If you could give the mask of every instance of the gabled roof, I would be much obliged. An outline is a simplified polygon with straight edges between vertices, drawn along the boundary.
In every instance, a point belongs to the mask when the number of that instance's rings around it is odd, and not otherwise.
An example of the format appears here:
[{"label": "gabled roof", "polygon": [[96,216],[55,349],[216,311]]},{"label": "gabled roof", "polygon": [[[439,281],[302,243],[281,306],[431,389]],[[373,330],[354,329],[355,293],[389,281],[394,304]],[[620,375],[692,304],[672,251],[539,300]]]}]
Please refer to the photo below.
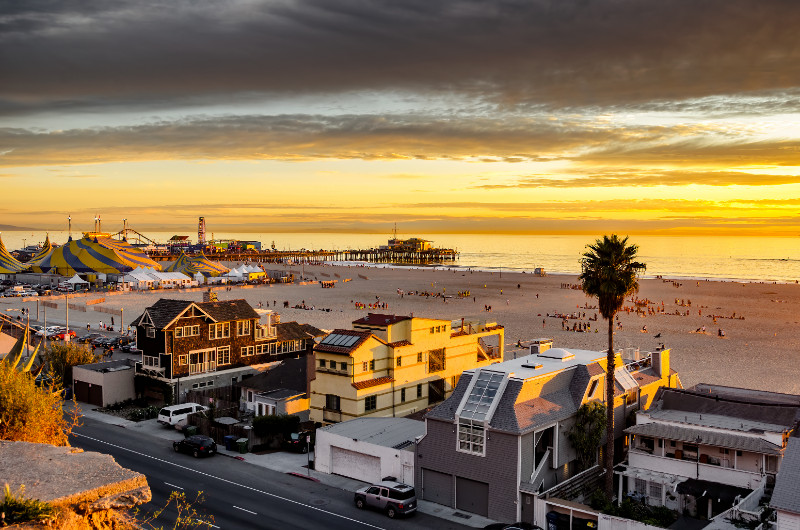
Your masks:
[{"label": "gabled roof", "polygon": [[241,299],[235,300],[197,303],[197,306],[218,322],[234,320],[256,319],[260,318],[258,314],[246,300]]},{"label": "gabled roof", "polygon": [[407,316],[403,316],[384,314],[379,314],[369,313],[363,318],[353,321],[353,325],[364,325],[381,327],[385,327],[402,321],[411,319],[413,317]]},{"label": "gabled roof", "polygon": [[163,329],[167,326],[185,310],[195,303],[189,300],[184,300],[164,299],[162,298],[150,307],[146,308],[142,317],[148,316],[154,327],[159,329]]},{"label": "gabled roof", "polygon": [[158,329],[165,329],[176,319],[190,307],[194,306],[207,315],[211,319],[217,322],[248,319],[258,319],[260,315],[244,300],[237,300],[197,303],[190,300],[162,299],[146,309],[142,316],[134,321],[134,325],[139,325],[145,315],[149,315],[152,325]]},{"label": "gabled roof", "polygon": [[800,438],[793,438],[788,439],[788,444],[778,472],[774,489],[770,504],[771,507],[779,510],[792,512],[796,514],[800,514]]},{"label": "gabled roof", "polygon": [[[328,344],[324,344],[325,339],[314,347],[314,351],[320,352],[342,354],[348,355],[363,344],[368,339],[374,336],[370,331],[361,331],[338,329],[336,329],[328,335],[345,335],[358,337],[358,339],[347,347]],[[380,340],[377,336],[375,340]]]}]

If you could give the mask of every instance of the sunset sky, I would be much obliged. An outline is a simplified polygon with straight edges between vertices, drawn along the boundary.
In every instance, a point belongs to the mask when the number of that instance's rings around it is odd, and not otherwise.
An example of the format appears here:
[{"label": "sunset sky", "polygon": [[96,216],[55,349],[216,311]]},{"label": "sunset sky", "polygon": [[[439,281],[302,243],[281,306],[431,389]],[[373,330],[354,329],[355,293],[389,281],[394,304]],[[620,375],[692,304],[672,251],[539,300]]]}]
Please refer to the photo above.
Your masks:
[{"label": "sunset sky", "polygon": [[800,3],[795,0],[624,1],[240,0],[84,1],[30,0],[0,4],[0,224],[65,231],[67,214],[78,228],[90,229],[95,213],[115,228],[123,218],[139,230],[193,230],[201,214],[217,232],[368,231],[387,233],[395,222],[406,233],[595,233],[612,230],[633,234],[800,234]]}]

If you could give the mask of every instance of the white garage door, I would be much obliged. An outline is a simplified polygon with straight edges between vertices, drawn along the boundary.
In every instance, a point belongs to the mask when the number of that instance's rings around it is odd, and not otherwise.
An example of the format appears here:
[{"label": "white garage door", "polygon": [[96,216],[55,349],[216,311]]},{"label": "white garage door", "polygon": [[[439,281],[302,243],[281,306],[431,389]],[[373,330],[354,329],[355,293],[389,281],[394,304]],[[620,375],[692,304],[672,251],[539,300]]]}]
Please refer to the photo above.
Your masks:
[{"label": "white garage door", "polygon": [[371,483],[375,483],[380,481],[380,458],[332,446],[331,449],[331,468],[333,473]]}]

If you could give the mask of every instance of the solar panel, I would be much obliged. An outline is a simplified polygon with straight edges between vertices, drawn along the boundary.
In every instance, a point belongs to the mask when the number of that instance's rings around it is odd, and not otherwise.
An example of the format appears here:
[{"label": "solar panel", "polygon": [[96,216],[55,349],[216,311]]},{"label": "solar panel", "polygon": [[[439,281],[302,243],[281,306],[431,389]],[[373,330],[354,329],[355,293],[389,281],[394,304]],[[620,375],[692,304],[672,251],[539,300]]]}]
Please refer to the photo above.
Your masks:
[{"label": "solar panel", "polygon": [[322,340],[320,344],[335,346],[346,348],[350,347],[356,343],[361,337],[353,335],[335,334],[331,334]]}]

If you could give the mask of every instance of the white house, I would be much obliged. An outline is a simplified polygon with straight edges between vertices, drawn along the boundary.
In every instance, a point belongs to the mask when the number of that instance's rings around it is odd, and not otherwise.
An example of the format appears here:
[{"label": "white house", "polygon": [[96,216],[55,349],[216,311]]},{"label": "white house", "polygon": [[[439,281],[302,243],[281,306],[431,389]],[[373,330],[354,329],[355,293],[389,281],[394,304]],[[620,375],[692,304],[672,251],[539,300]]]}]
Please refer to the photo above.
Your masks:
[{"label": "white house", "polygon": [[321,472],[340,475],[374,483],[388,476],[395,477],[398,481],[410,484],[414,484],[414,459],[415,439],[425,433],[425,422],[404,418],[363,417],[317,429],[315,447],[315,469]]}]

